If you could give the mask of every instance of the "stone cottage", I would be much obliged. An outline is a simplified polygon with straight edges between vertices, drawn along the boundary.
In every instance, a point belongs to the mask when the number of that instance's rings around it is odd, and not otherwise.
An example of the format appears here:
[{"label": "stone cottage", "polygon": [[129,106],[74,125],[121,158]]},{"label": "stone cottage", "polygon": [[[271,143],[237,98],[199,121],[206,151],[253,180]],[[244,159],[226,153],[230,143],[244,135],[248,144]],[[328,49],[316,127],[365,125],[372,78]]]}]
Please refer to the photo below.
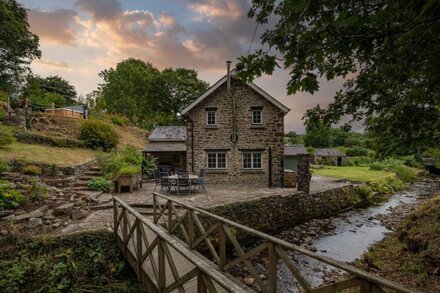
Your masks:
[{"label": "stone cottage", "polygon": [[187,124],[186,154],[187,166],[194,173],[198,173],[200,169],[205,168],[208,183],[227,184],[248,184],[264,186],[283,186],[284,156],[284,117],[290,110],[259,87],[253,83],[245,83],[235,78],[233,72],[229,73],[229,62],[228,64],[228,73],[191,104],[182,111],[182,115],[186,118]]}]

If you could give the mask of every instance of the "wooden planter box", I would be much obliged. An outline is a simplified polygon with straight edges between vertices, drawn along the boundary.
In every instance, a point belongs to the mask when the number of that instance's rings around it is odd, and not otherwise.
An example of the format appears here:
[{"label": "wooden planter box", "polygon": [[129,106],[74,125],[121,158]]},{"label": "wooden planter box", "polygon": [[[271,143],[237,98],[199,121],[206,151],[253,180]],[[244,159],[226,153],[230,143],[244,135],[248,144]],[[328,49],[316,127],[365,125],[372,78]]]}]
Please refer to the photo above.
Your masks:
[{"label": "wooden planter box", "polygon": [[135,190],[139,190],[139,187],[142,187],[142,177],[141,173],[137,173],[139,174],[121,176],[117,179],[115,183],[117,190],[118,193],[121,193],[122,187],[125,186],[129,187],[129,191],[132,192]]}]

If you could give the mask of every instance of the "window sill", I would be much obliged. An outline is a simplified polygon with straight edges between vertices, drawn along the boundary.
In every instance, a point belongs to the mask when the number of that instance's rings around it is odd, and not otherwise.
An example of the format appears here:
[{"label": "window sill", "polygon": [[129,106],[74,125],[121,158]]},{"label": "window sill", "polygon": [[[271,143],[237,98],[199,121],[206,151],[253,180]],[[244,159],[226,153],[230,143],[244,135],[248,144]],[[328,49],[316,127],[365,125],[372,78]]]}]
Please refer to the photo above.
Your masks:
[{"label": "window sill", "polygon": [[228,173],[228,170],[226,169],[206,169],[206,173],[209,174],[224,174]]},{"label": "window sill", "polygon": [[265,126],[263,125],[254,124],[256,125],[251,125],[251,127],[249,128],[254,129],[265,129]]},{"label": "window sill", "polygon": [[266,172],[262,169],[243,169],[242,167],[241,172],[244,173],[260,174],[265,174]]},{"label": "window sill", "polygon": [[216,129],[219,127],[216,125],[205,125],[205,128],[210,129]]}]

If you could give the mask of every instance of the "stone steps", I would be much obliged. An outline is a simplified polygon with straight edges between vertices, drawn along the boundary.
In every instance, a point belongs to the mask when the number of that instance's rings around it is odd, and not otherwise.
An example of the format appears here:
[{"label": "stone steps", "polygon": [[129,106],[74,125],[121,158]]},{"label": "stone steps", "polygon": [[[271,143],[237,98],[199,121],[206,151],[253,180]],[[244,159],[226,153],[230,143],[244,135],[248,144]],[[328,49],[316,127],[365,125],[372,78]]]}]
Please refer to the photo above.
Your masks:
[{"label": "stone steps", "polygon": [[75,183],[74,187],[71,189],[77,192],[87,193],[88,192],[96,192],[96,190],[93,190],[88,187],[88,182],[92,179],[103,176],[102,175],[101,168],[97,166],[92,166],[91,168],[79,177]]}]

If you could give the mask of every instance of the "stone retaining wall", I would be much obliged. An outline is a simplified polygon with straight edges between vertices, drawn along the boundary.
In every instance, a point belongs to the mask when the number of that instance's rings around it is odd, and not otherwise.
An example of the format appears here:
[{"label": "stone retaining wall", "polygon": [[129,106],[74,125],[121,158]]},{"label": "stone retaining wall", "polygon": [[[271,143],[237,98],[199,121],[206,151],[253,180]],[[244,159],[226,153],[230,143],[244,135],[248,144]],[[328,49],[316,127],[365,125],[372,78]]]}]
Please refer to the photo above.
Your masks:
[{"label": "stone retaining wall", "polygon": [[272,232],[281,230],[301,223],[312,219],[329,217],[342,211],[354,205],[358,201],[354,185],[349,185],[343,187],[312,194],[298,193],[290,195],[265,197],[260,199],[244,202],[240,202],[208,209],[208,211],[253,228],[260,231],[267,232]]}]

